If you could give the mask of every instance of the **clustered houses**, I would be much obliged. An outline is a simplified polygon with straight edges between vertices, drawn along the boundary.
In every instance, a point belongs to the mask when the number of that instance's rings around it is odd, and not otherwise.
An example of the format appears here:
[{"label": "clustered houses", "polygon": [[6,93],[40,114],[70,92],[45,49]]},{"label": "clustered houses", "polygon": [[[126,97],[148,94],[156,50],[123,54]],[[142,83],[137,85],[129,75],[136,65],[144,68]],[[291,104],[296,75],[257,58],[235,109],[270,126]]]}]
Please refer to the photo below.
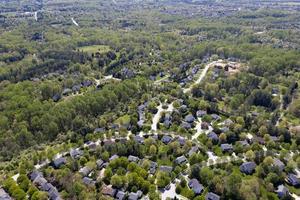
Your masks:
[{"label": "clustered houses", "polygon": [[62,97],[63,96],[67,96],[73,94],[71,93],[76,94],[80,92],[81,88],[85,88],[89,87],[93,85],[93,82],[90,80],[86,80],[80,83],[81,84],[76,84],[74,85],[70,88],[64,88],[62,92],[60,93],[55,94],[52,98],[53,101],[55,102],[59,101]]},{"label": "clustered houses", "polygon": [[[175,173],[177,167],[180,167],[180,173],[175,176],[182,176],[191,173],[190,159],[195,155],[201,154],[205,156],[206,161],[201,163],[201,166],[209,165],[207,154],[210,160],[209,152],[214,155],[214,148],[220,148],[219,154],[230,156],[235,155],[237,146],[247,149],[254,143],[265,145],[266,143],[264,138],[257,136],[244,138],[234,142],[224,142],[221,138],[219,134],[230,130],[235,122],[228,118],[224,120],[220,115],[214,114],[210,114],[205,110],[198,110],[196,113],[197,118],[204,118],[208,116],[213,120],[209,122],[204,121],[200,124],[202,129],[203,133],[212,144],[213,148],[209,149],[203,148],[202,144],[199,138],[190,141],[188,136],[177,136],[174,134],[146,134],[132,135],[128,137],[122,137],[99,140],[96,142],[92,141],[88,141],[84,143],[83,147],[73,148],[64,156],[58,156],[49,163],[55,169],[60,169],[66,167],[70,162],[70,160],[80,160],[84,157],[87,151],[93,155],[96,151],[97,147],[100,146],[109,152],[109,156],[104,160],[101,156],[87,164],[80,165],[77,172],[81,177],[82,183],[89,187],[96,187],[99,180],[105,180],[105,172],[110,166],[116,160],[125,158],[129,163],[133,163],[141,167],[146,160],[149,164],[147,170],[148,176],[157,178],[157,175],[162,172],[170,176]],[[175,142],[181,150],[168,156],[169,162],[165,162],[156,156],[152,157],[148,155],[142,157],[140,152],[131,151],[131,154],[125,154],[118,151],[110,151],[119,144],[128,145],[130,141],[135,143],[135,150],[142,148],[148,143],[148,139],[152,140],[152,144],[156,144],[155,148],[162,149],[166,146],[172,146]],[[140,199],[148,194],[139,189],[132,191],[125,186],[121,187],[114,187],[108,178],[101,186],[100,190],[103,195],[118,199],[126,199],[135,200]],[[30,179],[39,190],[47,192],[50,200],[59,200],[61,197],[58,188],[53,181],[49,182],[42,172],[38,171],[34,171],[29,174]],[[187,187],[196,195],[204,195],[206,200],[219,200],[221,195],[208,190],[205,185],[196,178],[187,176]],[[244,154],[239,154],[239,162],[234,163],[245,176],[254,174],[259,163],[245,159]],[[181,105],[178,109],[182,116],[181,125],[184,128],[190,129],[198,123],[196,118],[189,111],[185,105]],[[288,185],[295,187],[299,187],[299,179],[296,174],[288,173],[285,180]],[[281,172],[285,171],[286,165],[283,161],[276,157],[273,157],[273,166]],[[283,184],[276,187],[275,191],[280,198],[290,194],[288,188]],[[142,127],[145,119],[144,115],[148,103],[144,103],[138,107],[139,121],[141,121],[140,127]],[[167,113],[164,117],[163,123],[172,124],[172,113]],[[3,188],[0,192],[1,197],[5,200],[10,198]],[[96,128],[93,133],[105,133],[107,128]],[[161,189],[165,191],[170,189],[170,183]],[[118,129],[118,124],[112,124],[110,128],[114,129]],[[270,137],[271,140],[278,141],[277,137]],[[94,161],[95,168],[89,164]],[[214,124],[219,124],[216,129]],[[171,181],[176,181],[173,176]],[[127,174],[129,173],[128,169],[125,169]],[[173,148],[168,151],[173,151]]]},{"label": "clustered houses", "polygon": [[33,183],[35,185],[42,191],[47,192],[50,200],[59,200],[63,199],[61,198],[59,193],[56,187],[54,186],[46,180],[41,172],[37,171],[34,171],[28,175],[30,179]]}]

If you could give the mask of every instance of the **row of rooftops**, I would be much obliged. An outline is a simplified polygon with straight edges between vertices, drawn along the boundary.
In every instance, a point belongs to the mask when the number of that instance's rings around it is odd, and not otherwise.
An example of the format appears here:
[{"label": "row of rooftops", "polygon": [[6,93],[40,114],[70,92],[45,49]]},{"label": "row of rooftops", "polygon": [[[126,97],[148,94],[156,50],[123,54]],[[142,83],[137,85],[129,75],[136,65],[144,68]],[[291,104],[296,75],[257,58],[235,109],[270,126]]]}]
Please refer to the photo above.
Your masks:
[{"label": "row of rooftops", "polygon": [[52,200],[62,200],[58,191],[57,188],[50,183],[46,180],[41,172],[38,171],[34,171],[28,175],[30,179],[33,183],[35,185],[41,190],[48,193],[49,199]]},{"label": "row of rooftops", "polygon": [[125,200],[127,196],[127,199],[130,200],[136,200],[140,199],[143,195],[143,192],[139,190],[136,192],[131,192],[129,193],[125,191],[114,189],[110,184],[109,186],[105,185],[102,188],[101,193],[104,195],[112,197],[118,200]]}]

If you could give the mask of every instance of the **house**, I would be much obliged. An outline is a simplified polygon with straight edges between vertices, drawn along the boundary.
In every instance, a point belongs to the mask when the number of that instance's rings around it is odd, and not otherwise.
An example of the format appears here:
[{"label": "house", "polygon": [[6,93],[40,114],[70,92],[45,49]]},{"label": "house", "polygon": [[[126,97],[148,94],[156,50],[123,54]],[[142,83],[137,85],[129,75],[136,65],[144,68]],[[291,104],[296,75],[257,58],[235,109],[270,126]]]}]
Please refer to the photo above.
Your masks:
[{"label": "house", "polygon": [[92,85],[93,83],[93,82],[89,80],[86,80],[84,81],[80,84],[84,87],[88,87]]},{"label": "house", "polygon": [[76,159],[80,158],[83,154],[83,152],[78,149],[71,149],[70,152],[70,156],[74,159]]},{"label": "house", "polygon": [[277,194],[279,198],[283,198],[284,197],[289,196],[289,192],[288,188],[287,188],[283,185],[279,185],[277,190],[274,191],[277,193]]},{"label": "house", "polygon": [[80,91],[81,87],[81,85],[75,85],[72,87],[72,91],[75,93]]},{"label": "house", "polygon": [[185,122],[189,123],[193,123],[195,120],[194,116],[191,114],[187,115],[185,118]]},{"label": "house", "polygon": [[295,187],[300,186],[300,182],[296,175],[291,173],[289,175],[288,173],[287,179],[286,179],[289,184]]},{"label": "house", "polygon": [[192,128],[191,124],[186,122],[182,122],[180,126],[185,129],[187,129],[187,130]]},{"label": "house", "polygon": [[204,188],[199,182],[197,179],[191,179],[188,184],[189,188],[197,195],[201,194],[203,192]]},{"label": "house", "polygon": [[58,158],[53,161],[53,165],[55,168],[59,168],[63,165],[65,165],[67,161],[66,162],[66,158],[62,157]]},{"label": "house", "polygon": [[205,199],[206,200],[220,200],[220,196],[214,193],[210,192],[206,194]]},{"label": "house", "polygon": [[195,146],[191,147],[191,148],[188,153],[188,155],[189,157],[193,155],[193,154],[198,152],[199,149],[198,146]]},{"label": "house", "polygon": [[251,174],[255,171],[256,165],[254,162],[247,162],[243,163],[240,167],[240,171],[244,173],[249,175],[250,174]]},{"label": "house", "polygon": [[202,116],[207,115],[207,111],[203,110],[199,110],[196,112],[196,116],[199,117],[204,117]]},{"label": "house", "polygon": [[172,137],[167,135],[164,135],[161,140],[164,144],[168,144],[172,141]]},{"label": "house", "polygon": [[12,198],[8,195],[10,194],[6,193],[4,189],[0,188],[0,200],[12,200]]},{"label": "house", "polygon": [[249,143],[245,140],[241,141],[238,141],[238,143],[242,145],[244,147],[250,146],[249,145]]},{"label": "house", "polygon": [[126,193],[122,191],[119,190],[116,195],[116,199],[119,200],[124,200],[126,197]]},{"label": "house", "polygon": [[221,119],[221,117],[219,115],[215,114],[211,114],[212,119],[216,121]]},{"label": "house", "polygon": [[35,178],[33,182],[33,184],[34,184],[41,188],[42,187],[47,184],[47,180],[42,176],[39,176]]},{"label": "house", "polygon": [[117,190],[112,188],[113,187],[104,185],[101,191],[102,194],[105,195],[113,197],[115,197],[115,196],[117,192]]},{"label": "house", "polygon": [[82,180],[84,184],[90,186],[95,185],[96,182],[92,179],[87,177],[84,177]]},{"label": "house", "polygon": [[150,165],[149,172],[151,174],[155,174],[156,170],[158,166],[158,164],[156,162],[150,161]]},{"label": "house", "polygon": [[116,155],[114,155],[109,158],[109,161],[112,161],[118,158],[119,158],[119,156],[115,154]]},{"label": "house", "polygon": [[87,166],[84,167],[79,170],[80,175],[81,173],[82,175],[83,176],[87,176],[91,173],[92,169]]},{"label": "house", "polygon": [[131,192],[128,197],[128,200],[138,200],[139,198],[138,194],[136,193]]},{"label": "house", "polygon": [[181,157],[177,157],[175,160],[175,163],[179,165],[185,164],[187,162],[187,158],[184,156],[179,156]]},{"label": "house", "polygon": [[234,122],[230,119],[229,118],[224,121],[224,125],[228,127],[229,126],[231,126]]},{"label": "house", "polygon": [[214,142],[218,142],[219,140],[219,139],[218,135],[214,132],[213,131],[211,132],[206,136]]},{"label": "house", "polygon": [[142,128],[144,123],[144,119],[143,121],[142,119],[138,121],[137,124],[139,127],[140,128]]},{"label": "house", "polygon": [[139,158],[135,156],[130,155],[129,157],[128,155],[128,160],[129,162],[133,162],[138,163],[139,162]]},{"label": "house", "polygon": [[44,175],[40,172],[35,170],[36,171],[34,171],[31,173],[29,175],[30,180],[33,181],[38,177],[42,177]]},{"label": "house", "polygon": [[101,133],[105,132],[105,128],[96,128],[94,131],[94,133]]},{"label": "house", "polygon": [[277,158],[274,158],[273,161],[273,166],[277,167],[280,171],[283,171],[285,167],[285,165],[282,161]]},{"label": "house", "polygon": [[181,137],[178,137],[177,141],[178,141],[181,146],[184,146],[186,142],[185,138]]},{"label": "house", "polygon": [[104,161],[102,159],[98,159],[96,162],[97,167],[98,169],[102,169],[104,165]]},{"label": "house", "polygon": [[49,199],[52,200],[62,200],[62,198],[60,196],[59,192],[56,190],[52,190],[48,192]]},{"label": "house", "polygon": [[224,144],[221,144],[221,148],[223,152],[229,152],[233,151],[233,146],[230,144],[226,144],[228,143]]},{"label": "house", "polygon": [[173,169],[171,166],[160,166],[159,170],[160,168],[160,171],[171,173]]}]

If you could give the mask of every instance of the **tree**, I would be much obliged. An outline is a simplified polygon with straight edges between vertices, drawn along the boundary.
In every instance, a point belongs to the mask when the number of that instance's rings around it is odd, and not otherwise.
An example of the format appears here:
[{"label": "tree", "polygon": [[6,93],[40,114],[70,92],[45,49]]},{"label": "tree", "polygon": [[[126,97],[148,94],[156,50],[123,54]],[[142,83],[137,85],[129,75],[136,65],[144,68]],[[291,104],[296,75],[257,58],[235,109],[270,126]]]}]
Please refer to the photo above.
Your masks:
[{"label": "tree", "polygon": [[241,185],[242,181],[241,175],[236,173],[232,173],[232,174],[227,177],[226,176],[225,183],[225,191],[226,199],[238,199],[240,195],[239,193],[239,189]]},{"label": "tree", "polygon": [[114,175],[111,177],[111,181],[110,182],[114,187],[118,188],[122,188],[124,185],[124,183],[122,177],[118,175]]},{"label": "tree", "polygon": [[33,196],[32,194],[31,200],[47,200],[48,198],[48,196],[46,192],[36,191],[34,194],[33,192]]}]

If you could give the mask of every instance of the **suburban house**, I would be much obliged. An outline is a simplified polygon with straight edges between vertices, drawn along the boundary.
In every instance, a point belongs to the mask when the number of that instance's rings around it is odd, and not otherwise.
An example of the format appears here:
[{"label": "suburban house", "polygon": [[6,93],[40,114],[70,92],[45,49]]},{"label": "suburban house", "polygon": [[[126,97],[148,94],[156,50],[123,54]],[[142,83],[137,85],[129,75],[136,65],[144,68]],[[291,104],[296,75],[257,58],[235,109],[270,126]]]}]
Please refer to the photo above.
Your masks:
[{"label": "suburban house", "polygon": [[296,175],[291,173],[289,175],[288,173],[287,179],[286,179],[289,184],[295,187],[300,186],[300,182]]},{"label": "suburban house", "polygon": [[229,152],[233,151],[233,146],[230,144],[226,144],[228,143],[224,144],[221,144],[221,148],[223,152]]},{"label": "suburban house", "polygon": [[203,192],[204,188],[199,182],[197,179],[191,179],[188,184],[189,188],[193,190],[193,192],[197,195],[201,194]]},{"label": "suburban house", "polygon": [[187,158],[184,156],[179,156],[181,157],[177,157],[175,160],[175,163],[179,165],[181,165],[187,163]]},{"label": "suburban house", "polygon": [[10,194],[6,193],[4,189],[0,188],[0,200],[12,200],[12,198],[8,195]]},{"label": "suburban house", "polygon": [[288,188],[287,188],[283,185],[279,185],[277,190],[275,191],[277,194],[279,198],[283,198],[284,197],[289,196],[289,192]]},{"label": "suburban house", "polygon": [[206,194],[205,199],[206,200],[220,200],[220,196],[214,193],[210,192]]},{"label": "suburban house", "polygon": [[240,171],[243,173],[248,174],[248,175],[253,173],[255,171],[256,165],[254,162],[247,162],[243,163],[240,167]]}]

